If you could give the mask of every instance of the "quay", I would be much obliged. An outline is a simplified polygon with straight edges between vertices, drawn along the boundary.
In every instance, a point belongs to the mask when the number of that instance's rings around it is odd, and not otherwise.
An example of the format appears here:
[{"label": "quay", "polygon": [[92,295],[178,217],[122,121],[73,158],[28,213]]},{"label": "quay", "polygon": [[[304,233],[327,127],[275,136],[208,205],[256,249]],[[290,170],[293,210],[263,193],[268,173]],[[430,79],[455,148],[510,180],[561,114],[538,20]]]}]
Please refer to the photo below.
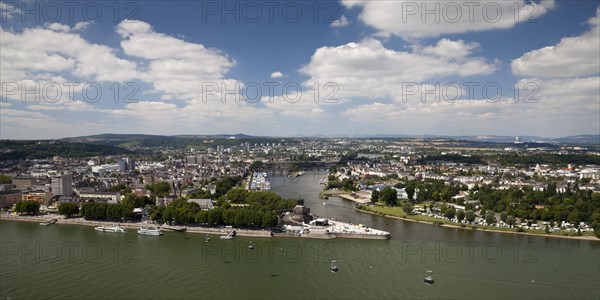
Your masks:
[{"label": "quay", "polygon": [[[349,224],[341,222],[328,220],[327,226],[315,226],[307,225],[303,228],[295,228],[291,227],[285,232],[274,232],[269,230],[255,229],[240,229],[234,228],[237,236],[268,238],[275,237],[294,237],[318,239],[348,238],[361,239],[374,239],[385,240],[390,239],[390,233],[380,230],[369,228],[365,226]],[[55,224],[88,226],[93,227],[103,226],[115,223],[110,221],[92,221],[81,218],[64,218],[61,216],[51,216],[57,220]],[[172,231],[179,229],[185,228],[185,232],[192,233],[219,235],[225,235],[233,228],[223,227],[213,227],[191,226],[184,227],[170,226]],[[0,214],[0,220],[13,221],[38,222],[47,222],[49,216],[22,216],[11,214]],[[138,229],[142,227],[143,223],[120,223],[119,226],[130,229]],[[165,230],[165,225],[160,227]]]}]

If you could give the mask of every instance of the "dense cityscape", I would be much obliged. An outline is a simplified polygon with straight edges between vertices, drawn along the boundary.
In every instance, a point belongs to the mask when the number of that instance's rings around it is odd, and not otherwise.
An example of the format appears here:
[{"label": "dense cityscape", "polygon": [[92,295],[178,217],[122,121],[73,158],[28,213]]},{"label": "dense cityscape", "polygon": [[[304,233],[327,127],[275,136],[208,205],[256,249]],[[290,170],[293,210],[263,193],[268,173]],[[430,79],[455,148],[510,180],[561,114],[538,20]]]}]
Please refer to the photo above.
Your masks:
[{"label": "dense cityscape", "polygon": [[522,0],[302,0],[82,1],[0,0],[0,299],[513,299],[600,299],[600,5],[598,1]]},{"label": "dense cityscape", "polygon": [[[327,169],[329,176],[318,181],[323,185],[322,198],[336,196],[356,202],[356,210],[440,225],[457,226],[469,229],[496,230],[566,236],[600,235],[600,156],[596,145],[561,144],[554,142],[523,142],[517,136],[513,142],[494,142],[440,138],[269,138],[241,136],[192,139],[193,143],[180,147],[144,146],[152,136],[130,147],[101,146],[111,139],[99,136],[95,142],[101,150],[124,151],[122,155],[92,155],[94,147],[78,150],[82,144],[69,141],[36,141],[28,153],[21,152],[24,146],[2,141],[2,187],[0,204],[7,213],[30,214],[60,214],[66,217],[125,222],[140,222],[144,216],[159,224],[206,226],[234,225],[244,228],[280,229],[284,224],[283,211],[291,211],[302,199],[285,200],[270,192],[269,178],[274,175],[285,175],[291,180],[299,176],[311,176],[311,172]],[[52,147],[73,147],[72,155],[41,157],[33,148],[51,151]],[[102,212],[91,207],[100,203]],[[269,208],[263,208],[257,203],[268,204]],[[18,151],[21,158],[12,159]]]}]

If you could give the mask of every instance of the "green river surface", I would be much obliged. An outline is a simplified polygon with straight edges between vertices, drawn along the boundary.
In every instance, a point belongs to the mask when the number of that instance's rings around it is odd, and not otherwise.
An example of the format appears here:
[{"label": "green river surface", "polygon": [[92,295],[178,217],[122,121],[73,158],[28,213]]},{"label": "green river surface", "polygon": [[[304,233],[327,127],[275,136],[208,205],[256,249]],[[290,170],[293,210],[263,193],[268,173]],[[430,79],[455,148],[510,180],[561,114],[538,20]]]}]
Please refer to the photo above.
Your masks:
[{"label": "green river surface", "polygon": [[[67,225],[40,226],[36,223],[0,221],[0,299],[97,299],[101,298],[122,299],[215,299],[251,298],[256,299],[482,299],[600,299],[600,242],[507,234],[449,228],[390,219],[354,211],[352,202],[338,198],[319,199],[318,195],[323,186],[318,183],[327,173],[312,171],[292,181],[280,175],[271,175],[273,191],[285,197],[304,198],[312,213],[390,231],[392,240],[269,238],[236,237],[232,240],[221,240],[215,235],[209,243],[202,234],[168,232],[161,236],[141,236],[131,229],[127,234],[97,233],[92,227]],[[435,285],[427,285],[423,282],[427,270],[433,270]],[[339,272],[333,273],[328,270],[332,259],[337,261]],[[255,250],[247,249],[251,240]]]}]

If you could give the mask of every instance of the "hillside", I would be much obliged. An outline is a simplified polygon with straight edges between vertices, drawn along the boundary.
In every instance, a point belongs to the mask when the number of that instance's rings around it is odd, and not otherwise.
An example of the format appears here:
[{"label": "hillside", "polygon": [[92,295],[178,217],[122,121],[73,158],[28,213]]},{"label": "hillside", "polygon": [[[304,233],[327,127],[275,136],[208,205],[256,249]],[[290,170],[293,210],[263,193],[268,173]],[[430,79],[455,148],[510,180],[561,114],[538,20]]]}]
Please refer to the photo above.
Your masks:
[{"label": "hillside", "polygon": [[241,134],[229,135],[224,134],[212,135],[183,135],[169,136],[155,135],[133,134],[102,134],[89,136],[65,138],[61,141],[113,146],[125,148],[146,147],[156,147],[187,148],[195,148],[201,150],[218,145],[227,146],[238,145],[245,142],[256,143],[271,143],[280,141],[280,138],[264,137],[258,137]]},{"label": "hillside", "polygon": [[83,143],[74,143],[63,141],[48,140],[32,141],[0,140],[0,160],[23,159],[38,159],[49,158],[54,156],[69,157],[87,157],[103,155],[122,155],[131,154],[132,152],[126,149],[105,145],[98,145]]}]

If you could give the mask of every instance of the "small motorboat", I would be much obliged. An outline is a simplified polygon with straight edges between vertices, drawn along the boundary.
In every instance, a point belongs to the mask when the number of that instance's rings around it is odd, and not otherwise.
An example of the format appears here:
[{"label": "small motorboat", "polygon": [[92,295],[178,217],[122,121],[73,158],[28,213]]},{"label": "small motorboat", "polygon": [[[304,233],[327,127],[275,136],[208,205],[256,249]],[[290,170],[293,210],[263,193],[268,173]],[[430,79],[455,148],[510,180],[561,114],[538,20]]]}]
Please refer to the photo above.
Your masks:
[{"label": "small motorboat", "polygon": [[236,235],[236,231],[232,229],[227,235],[221,236],[219,237],[222,239],[227,239],[225,240],[234,239],[232,238]]},{"label": "small motorboat", "polygon": [[339,270],[338,266],[335,263],[337,262],[334,260],[333,259],[330,267],[330,271],[333,273],[338,272]]},{"label": "small motorboat", "polygon": [[434,283],[434,279],[431,274],[432,272],[433,271],[429,270],[426,272],[429,274],[424,280],[425,283],[429,285],[435,284]]},{"label": "small motorboat", "polygon": [[209,242],[211,239],[209,235],[207,233],[205,240],[205,242]]},{"label": "small motorboat", "polygon": [[250,241],[249,244],[248,248],[249,250],[253,250],[254,248],[253,243],[252,245],[252,241]]}]

